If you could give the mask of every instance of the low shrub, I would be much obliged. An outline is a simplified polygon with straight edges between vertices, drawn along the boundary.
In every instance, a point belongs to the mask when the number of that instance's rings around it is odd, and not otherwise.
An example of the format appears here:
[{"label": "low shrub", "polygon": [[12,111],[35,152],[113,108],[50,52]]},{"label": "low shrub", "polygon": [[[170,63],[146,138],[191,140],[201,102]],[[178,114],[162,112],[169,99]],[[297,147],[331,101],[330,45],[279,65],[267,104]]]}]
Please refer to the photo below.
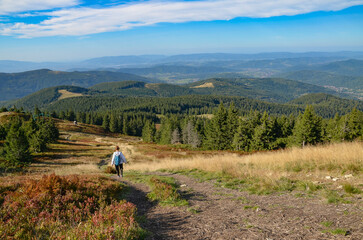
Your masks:
[{"label": "low shrub", "polygon": [[27,180],[15,187],[4,186],[1,188],[3,198],[0,210],[0,239],[64,239],[68,238],[73,239],[138,239],[144,234],[135,220],[136,207],[132,204],[118,198],[124,187],[121,184],[102,177],[94,176],[84,176],[86,177],[70,176],[61,177],[54,175],[43,176],[40,180]]},{"label": "low shrub", "polygon": [[116,169],[115,168],[111,166],[107,166],[104,171],[105,173],[110,174],[116,174]]}]

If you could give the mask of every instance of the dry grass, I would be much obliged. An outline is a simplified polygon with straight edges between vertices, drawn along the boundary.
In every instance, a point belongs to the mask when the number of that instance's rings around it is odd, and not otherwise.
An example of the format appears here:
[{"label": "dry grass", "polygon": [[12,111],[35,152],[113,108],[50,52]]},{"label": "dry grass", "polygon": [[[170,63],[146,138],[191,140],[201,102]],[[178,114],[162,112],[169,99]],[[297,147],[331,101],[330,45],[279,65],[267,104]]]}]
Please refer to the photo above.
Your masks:
[{"label": "dry grass", "polygon": [[333,176],[342,179],[346,175],[353,174],[355,183],[361,183],[363,170],[363,144],[359,142],[343,143],[320,146],[302,148],[295,148],[272,152],[263,152],[242,156],[231,153],[227,153],[223,155],[205,156],[201,155],[192,157],[185,159],[175,159],[171,158],[162,160],[156,160],[132,164],[129,168],[134,170],[149,171],[156,171],[161,169],[176,170],[180,170],[197,169],[210,172],[219,172],[226,173],[235,177],[254,177],[275,180],[285,177],[296,179],[322,180],[327,176]]},{"label": "dry grass", "polygon": [[60,100],[73,97],[77,97],[84,96],[84,95],[80,93],[76,93],[70,92],[64,89],[62,90],[58,90],[59,93],[61,93],[61,96],[57,99]]},{"label": "dry grass", "polygon": [[201,85],[192,87],[190,88],[214,88],[215,87],[213,83],[209,82],[210,83],[205,83]]}]

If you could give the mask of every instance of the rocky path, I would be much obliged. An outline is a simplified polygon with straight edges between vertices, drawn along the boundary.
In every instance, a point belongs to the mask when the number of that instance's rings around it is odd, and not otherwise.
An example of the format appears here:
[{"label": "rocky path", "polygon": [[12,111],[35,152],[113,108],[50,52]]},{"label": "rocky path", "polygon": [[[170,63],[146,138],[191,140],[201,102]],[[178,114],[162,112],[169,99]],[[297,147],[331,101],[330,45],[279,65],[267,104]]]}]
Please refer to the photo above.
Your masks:
[{"label": "rocky path", "polygon": [[[141,222],[142,227],[152,233],[148,239],[283,239],[363,239],[363,211],[362,200],[356,204],[327,204],[316,199],[297,198],[289,194],[260,196],[214,186],[211,182],[199,182],[194,179],[181,175],[175,174],[157,173],[175,178],[183,186],[181,190],[183,197],[188,199],[190,205],[186,207],[163,207],[148,201],[146,195],[149,190],[147,186],[130,182],[124,179],[120,180],[130,186],[130,191],[126,199],[138,207],[138,214],[145,217],[145,221]],[[348,231],[346,235],[339,234],[344,230]]]}]

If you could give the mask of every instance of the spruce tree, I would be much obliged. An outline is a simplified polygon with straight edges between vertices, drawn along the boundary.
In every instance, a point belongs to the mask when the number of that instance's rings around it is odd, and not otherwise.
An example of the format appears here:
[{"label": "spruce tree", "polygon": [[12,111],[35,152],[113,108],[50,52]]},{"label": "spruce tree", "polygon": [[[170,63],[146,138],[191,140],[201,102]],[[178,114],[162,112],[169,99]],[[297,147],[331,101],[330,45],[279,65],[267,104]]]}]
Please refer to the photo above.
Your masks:
[{"label": "spruce tree", "polygon": [[28,140],[21,126],[18,122],[14,122],[11,126],[5,140],[4,151],[4,155],[7,165],[11,167],[16,167],[21,166],[30,162],[31,160],[31,156],[29,150],[29,145]]},{"label": "spruce tree", "polygon": [[172,125],[171,120],[167,118],[164,118],[161,123],[161,126],[159,132],[160,132],[160,136],[159,143],[164,144],[169,144],[171,143]]},{"label": "spruce tree", "polygon": [[230,137],[231,137],[228,131],[228,127],[227,123],[228,113],[223,104],[224,103],[221,103],[216,114],[213,117],[207,124],[206,129],[206,138],[204,144],[206,148],[210,149],[223,150],[231,148],[230,143]]},{"label": "spruce tree", "polygon": [[358,137],[362,136],[363,124],[363,114],[355,108],[354,108],[348,116],[348,122],[347,124],[349,131],[347,135],[347,140],[349,140],[351,141],[358,138]]},{"label": "spruce tree", "polygon": [[115,133],[119,131],[118,127],[119,123],[118,125],[118,119],[116,115],[115,114],[111,114],[109,126],[109,128],[111,132]]},{"label": "spruce tree", "polygon": [[314,111],[312,106],[308,105],[305,110],[304,113],[299,115],[297,122],[294,129],[294,135],[295,141],[297,145],[304,146],[308,144],[315,144],[321,142],[322,138],[321,134],[322,130],[322,121],[321,117],[317,116]]},{"label": "spruce tree", "polygon": [[102,122],[102,128],[107,131],[109,130],[110,122],[110,120],[108,114],[104,114]]},{"label": "spruce tree", "polygon": [[154,141],[155,131],[156,133],[155,125],[149,121],[146,121],[146,122],[143,128],[142,133],[142,137],[143,141],[148,142],[152,142]]},{"label": "spruce tree", "polygon": [[226,149],[232,149],[232,145],[234,136],[237,131],[238,127],[238,123],[239,115],[238,111],[235,107],[234,102],[231,102],[231,103],[228,110],[227,121],[227,130],[226,128],[227,144]]},{"label": "spruce tree", "polygon": [[261,124],[255,128],[251,143],[251,148],[255,150],[265,150],[270,149],[270,146],[274,140],[272,128],[271,126],[272,124],[267,113],[265,111],[261,119]]},{"label": "spruce tree", "polygon": [[251,131],[253,131],[245,120],[240,120],[239,123],[237,130],[234,136],[232,145],[234,150],[248,151],[250,150],[251,138]]},{"label": "spruce tree", "polygon": [[122,133],[126,135],[130,134],[129,133],[129,123],[127,117],[124,116],[123,120],[122,129]]}]

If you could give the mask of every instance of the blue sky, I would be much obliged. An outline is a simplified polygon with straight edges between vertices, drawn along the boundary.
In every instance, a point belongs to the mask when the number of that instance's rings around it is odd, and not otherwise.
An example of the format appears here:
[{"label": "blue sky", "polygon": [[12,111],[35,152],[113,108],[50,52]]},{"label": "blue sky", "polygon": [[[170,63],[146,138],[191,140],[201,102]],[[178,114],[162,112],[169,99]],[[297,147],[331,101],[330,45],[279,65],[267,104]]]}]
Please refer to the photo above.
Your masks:
[{"label": "blue sky", "polygon": [[331,51],[354,50],[363,51],[363,0],[349,0],[345,1],[333,0],[218,0],[191,0],[187,1],[173,0],[126,1],[112,0],[0,0],[0,60],[49,61],[71,61],[103,56],[156,54],[180,54],[214,52],[247,53],[282,51],[296,52],[311,51]]}]

